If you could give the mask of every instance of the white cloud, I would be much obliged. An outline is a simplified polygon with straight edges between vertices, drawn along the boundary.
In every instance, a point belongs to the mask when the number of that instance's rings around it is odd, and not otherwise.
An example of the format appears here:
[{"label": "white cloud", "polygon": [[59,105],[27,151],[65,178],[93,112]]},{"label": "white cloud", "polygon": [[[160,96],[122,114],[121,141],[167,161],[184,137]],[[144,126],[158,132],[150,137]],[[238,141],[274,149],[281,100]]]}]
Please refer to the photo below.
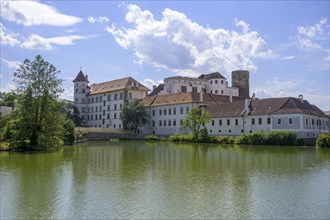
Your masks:
[{"label": "white cloud", "polygon": [[9,83],[4,86],[1,86],[0,89],[1,92],[6,92],[6,93],[10,92],[14,90],[16,90],[16,88],[17,88],[15,84]]},{"label": "white cloud", "polygon": [[153,79],[147,78],[143,80],[143,85],[144,85],[150,89],[152,90],[152,89],[154,85],[157,86],[160,84],[164,83],[163,80],[154,81]]},{"label": "white cloud", "polygon": [[21,64],[19,61],[10,61],[6,59],[2,58],[0,58],[1,59],[1,63],[2,62],[10,69],[14,69],[14,70],[18,69]]},{"label": "white cloud", "polygon": [[322,46],[319,44],[326,39],[328,43],[329,37],[329,32],[326,18],[321,18],[319,22],[312,26],[305,27],[301,26],[297,28],[298,34],[297,33],[298,44],[298,48],[304,50],[309,50],[322,49]]},{"label": "white cloud", "polygon": [[5,19],[16,23],[26,25],[24,26],[41,25],[66,26],[70,26],[82,21],[82,19],[78,17],[63,14],[59,12],[53,7],[42,3],[38,1],[0,1],[1,11],[1,16]]},{"label": "white cloud", "polygon": [[88,37],[76,35],[72,35],[57,37],[49,38],[45,38],[40,36],[36,34],[31,34],[29,38],[21,45],[23,48],[39,50],[48,50],[53,49],[53,48],[52,44],[63,45],[70,45],[74,44],[74,41],[77,40],[83,40],[88,39]]},{"label": "white cloud", "polygon": [[52,45],[50,43],[47,39],[40,36],[36,34],[31,34],[29,38],[21,45],[23,48],[39,50],[48,50],[52,49]]},{"label": "white cloud", "polygon": [[2,25],[4,24],[0,23],[0,40],[1,44],[6,45],[14,46],[19,44],[20,42],[17,38],[17,34],[10,33],[6,33],[6,28]]},{"label": "white cloud", "polygon": [[71,88],[64,88],[64,90],[60,97],[62,99],[70,100],[73,101],[74,87],[69,87]]},{"label": "white cloud", "polygon": [[106,17],[94,17],[96,18],[92,17],[88,17],[87,20],[88,18],[89,23],[101,23],[101,24],[109,22],[109,19]]},{"label": "white cloud", "polygon": [[[254,93],[257,95],[255,96],[260,98],[275,97],[297,97],[302,94],[306,100],[310,103],[315,105],[323,110],[329,110],[329,102],[330,98],[329,94],[322,94],[318,91],[306,88],[310,86],[311,84],[315,84],[315,82],[309,82],[309,83],[302,81],[294,81],[290,80],[286,81],[281,81],[277,76],[271,80],[267,81],[265,86],[254,89]],[[306,90],[302,90],[303,87]]]},{"label": "white cloud", "polygon": [[288,56],[281,58],[281,60],[291,60],[295,58],[295,56]]},{"label": "white cloud", "polygon": [[194,75],[207,72],[220,71],[226,75],[236,69],[247,69],[254,72],[257,68],[252,59],[257,58],[268,58],[272,56],[272,52],[267,48],[267,44],[256,31],[251,31],[245,22],[235,19],[235,24],[242,27],[244,33],[239,33],[235,31],[222,29],[212,29],[208,27],[204,27],[192,21],[184,14],[170,9],[166,9],[162,12],[163,16],[161,20],[155,20],[152,13],[148,11],[142,11],[138,6],[129,4],[127,7],[128,11],[125,18],[127,22],[134,24],[133,28],[123,28],[117,27],[115,23],[105,29],[113,35],[117,43],[123,48],[133,50],[138,63],[146,63],[156,67],[160,67],[171,70],[181,75]]}]

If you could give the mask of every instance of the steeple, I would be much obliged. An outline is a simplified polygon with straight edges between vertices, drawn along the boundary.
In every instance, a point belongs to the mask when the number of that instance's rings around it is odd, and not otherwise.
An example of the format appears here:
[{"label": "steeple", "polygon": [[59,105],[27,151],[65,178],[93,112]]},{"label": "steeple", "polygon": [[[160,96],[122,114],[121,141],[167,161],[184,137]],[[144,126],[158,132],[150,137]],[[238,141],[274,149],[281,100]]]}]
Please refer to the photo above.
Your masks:
[{"label": "steeple", "polygon": [[80,71],[76,77],[73,81],[74,82],[81,81],[86,82],[90,82],[88,81],[88,77],[86,74],[86,77],[82,71],[81,69]]}]

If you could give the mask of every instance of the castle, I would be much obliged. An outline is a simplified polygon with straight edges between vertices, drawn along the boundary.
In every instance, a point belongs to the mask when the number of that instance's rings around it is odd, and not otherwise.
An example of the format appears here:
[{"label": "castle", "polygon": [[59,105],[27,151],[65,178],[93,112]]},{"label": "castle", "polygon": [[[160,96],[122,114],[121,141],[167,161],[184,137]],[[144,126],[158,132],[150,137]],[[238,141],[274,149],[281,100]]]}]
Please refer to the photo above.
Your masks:
[{"label": "castle", "polygon": [[166,135],[189,133],[180,127],[190,108],[203,106],[212,116],[211,122],[205,125],[210,135],[230,135],[235,136],[260,131],[268,132],[274,130],[291,130],[297,132],[298,137],[313,138],[323,132],[329,132],[329,118],[316,106],[311,104],[301,96],[297,98],[291,97],[260,99],[256,99],[253,94],[250,98],[249,83],[249,72],[244,70],[232,71],[232,86],[228,85],[226,78],[218,72],[203,74],[196,78],[180,76],[165,78],[164,83],[157,86],[148,94],[150,90],[136,80],[130,77],[89,85],[88,76],[80,71],[74,81],[74,101],[83,120],[83,125],[87,127],[109,128],[122,129],[121,112],[124,103],[134,100],[141,100],[149,111],[149,123],[138,131],[144,134]]}]

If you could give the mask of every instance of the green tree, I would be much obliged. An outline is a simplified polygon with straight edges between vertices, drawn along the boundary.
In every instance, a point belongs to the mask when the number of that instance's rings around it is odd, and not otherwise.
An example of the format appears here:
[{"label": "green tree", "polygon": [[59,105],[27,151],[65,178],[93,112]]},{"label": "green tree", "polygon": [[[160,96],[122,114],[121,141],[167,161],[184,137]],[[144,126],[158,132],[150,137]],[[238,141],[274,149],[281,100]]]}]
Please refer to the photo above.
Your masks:
[{"label": "green tree", "polygon": [[15,144],[19,147],[24,148],[27,150],[53,150],[58,148],[63,145],[65,115],[61,110],[61,106],[58,100],[60,93],[63,91],[61,87],[62,80],[58,79],[57,76],[60,72],[51,64],[46,61],[39,55],[32,62],[26,58],[14,74],[15,78],[14,79],[18,86],[17,92],[20,98],[18,100],[18,120],[16,120],[16,126],[18,129],[14,138]]},{"label": "green tree", "polygon": [[18,97],[17,96],[15,93],[16,92],[11,91],[13,92],[4,93],[6,92],[0,92],[0,106],[8,106],[14,108],[15,108],[15,104],[17,100]]},{"label": "green tree", "polygon": [[132,130],[136,133],[138,129],[138,127],[142,126],[148,122],[148,114],[147,110],[144,106],[143,103],[138,100],[133,101],[125,103],[122,110],[121,119],[123,124],[123,128],[128,130]]},{"label": "green tree", "polygon": [[66,118],[72,120],[75,126],[78,127],[82,125],[82,117],[81,119],[79,111],[78,109],[73,101],[67,100],[61,100],[62,110],[66,115]]},{"label": "green tree", "polygon": [[208,123],[211,119],[211,117],[209,113],[204,110],[206,109],[202,108],[191,108],[189,111],[187,116],[183,121],[182,127],[185,128],[189,128],[192,132],[193,138],[196,143],[199,139],[199,137],[203,128],[202,127],[206,128],[205,127],[205,123]]}]

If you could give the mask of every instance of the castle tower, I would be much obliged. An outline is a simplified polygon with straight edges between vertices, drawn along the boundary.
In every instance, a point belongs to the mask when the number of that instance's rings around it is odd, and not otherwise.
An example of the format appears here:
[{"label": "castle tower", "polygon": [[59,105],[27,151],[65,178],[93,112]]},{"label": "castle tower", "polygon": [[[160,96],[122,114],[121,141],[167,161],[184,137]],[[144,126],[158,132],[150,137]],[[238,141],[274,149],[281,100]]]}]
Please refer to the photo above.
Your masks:
[{"label": "castle tower", "polygon": [[239,96],[244,97],[250,97],[249,94],[249,71],[243,70],[235,70],[237,71],[232,71],[232,87],[238,87],[239,89]]},{"label": "castle tower", "polygon": [[76,77],[73,81],[74,85],[74,102],[78,109],[83,120],[83,122],[87,119],[86,114],[87,116],[87,104],[88,104],[86,95],[88,94],[90,88],[88,85],[89,81],[88,80],[88,76],[83,74],[82,70],[80,70],[80,71]]}]

